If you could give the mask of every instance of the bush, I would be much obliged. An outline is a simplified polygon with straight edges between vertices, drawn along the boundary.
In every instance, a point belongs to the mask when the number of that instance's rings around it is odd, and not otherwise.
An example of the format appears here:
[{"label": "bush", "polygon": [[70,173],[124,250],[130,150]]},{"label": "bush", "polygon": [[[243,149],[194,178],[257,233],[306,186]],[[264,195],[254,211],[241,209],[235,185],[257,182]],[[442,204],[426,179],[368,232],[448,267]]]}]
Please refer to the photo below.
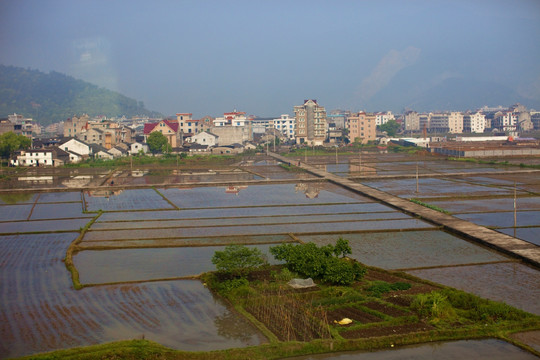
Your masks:
[{"label": "bush", "polygon": [[241,277],[245,277],[250,271],[267,263],[261,251],[256,248],[249,248],[243,245],[228,245],[224,251],[216,251],[212,258],[212,262],[216,267],[218,271],[232,276]]},{"label": "bush", "polygon": [[507,304],[491,301],[462,291],[451,289],[445,289],[441,291],[454,308],[464,310],[464,316],[469,319],[476,321],[487,321],[512,320],[520,321],[524,319],[528,316],[527,313],[521,310],[513,308]]},{"label": "bush", "polygon": [[249,283],[247,279],[243,278],[234,278],[236,279],[232,279],[219,282],[214,285],[216,285],[216,289],[221,292],[229,292],[233,290],[236,290],[243,287],[248,287]]},{"label": "bush", "polygon": [[435,319],[452,318],[456,316],[454,309],[448,300],[446,296],[439,292],[434,291],[428,294],[419,294],[415,299],[411,305],[413,309],[417,310],[420,315],[426,317]]},{"label": "bush", "polygon": [[338,258],[338,255],[344,255],[351,252],[347,241],[340,238],[335,246],[329,245],[319,247],[313,243],[302,244],[298,245],[290,244],[284,244],[270,248],[270,251],[277,260],[285,261],[289,269],[304,276],[322,280],[326,282],[334,284],[349,285],[355,281],[361,279],[367,270],[358,263],[351,260]]}]

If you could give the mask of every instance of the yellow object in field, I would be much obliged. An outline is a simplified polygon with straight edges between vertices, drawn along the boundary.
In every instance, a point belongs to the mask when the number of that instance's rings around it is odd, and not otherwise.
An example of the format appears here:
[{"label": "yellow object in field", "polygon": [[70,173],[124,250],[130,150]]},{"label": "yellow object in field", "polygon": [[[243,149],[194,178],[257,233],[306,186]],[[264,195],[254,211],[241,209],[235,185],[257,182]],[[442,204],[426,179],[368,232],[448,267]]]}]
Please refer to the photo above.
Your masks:
[{"label": "yellow object in field", "polygon": [[335,323],[342,325],[346,325],[352,323],[352,320],[348,318],[343,318],[342,320],[338,321],[334,320]]}]

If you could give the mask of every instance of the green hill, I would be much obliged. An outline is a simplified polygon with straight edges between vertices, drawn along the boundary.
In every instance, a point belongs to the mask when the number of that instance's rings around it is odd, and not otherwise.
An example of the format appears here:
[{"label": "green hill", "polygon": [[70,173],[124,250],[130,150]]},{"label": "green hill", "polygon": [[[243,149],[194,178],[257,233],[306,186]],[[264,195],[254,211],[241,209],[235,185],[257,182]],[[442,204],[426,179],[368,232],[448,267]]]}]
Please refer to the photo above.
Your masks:
[{"label": "green hill", "polygon": [[147,110],[142,102],[127,97],[119,93],[105,89],[81,80],[56,72],[44,73],[37,70],[26,69],[18,67],[0,65],[0,118],[15,113],[32,118],[42,125],[46,125],[56,122],[62,121],[75,115],[87,114],[91,116],[103,115],[109,117],[125,115],[127,117],[138,115],[154,117],[162,117],[159,113]]}]

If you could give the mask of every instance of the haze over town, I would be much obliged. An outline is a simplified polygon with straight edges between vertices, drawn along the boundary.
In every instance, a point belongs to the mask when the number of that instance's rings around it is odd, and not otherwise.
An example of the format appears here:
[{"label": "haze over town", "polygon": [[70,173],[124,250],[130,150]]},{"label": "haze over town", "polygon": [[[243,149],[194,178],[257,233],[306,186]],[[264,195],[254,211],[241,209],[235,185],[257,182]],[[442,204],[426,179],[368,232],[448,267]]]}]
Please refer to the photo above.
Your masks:
[{"label": "haze over town", "polygon": [[147,108],[170,116],[178,112],[190,112],[197,118],[207,115],[216,116],[235,109],[263,117],[289,113],[305,99],[317,99],[328,109],[402,112],[405,107],[419,111],[442,110],[464,110],[519,102],[531,108],[540,108],[540,2],[532,0],[506,1],[217,1],[129,1],[47,1],[23,0],[0,2],[0,63],[68,74],[144,102]]}]

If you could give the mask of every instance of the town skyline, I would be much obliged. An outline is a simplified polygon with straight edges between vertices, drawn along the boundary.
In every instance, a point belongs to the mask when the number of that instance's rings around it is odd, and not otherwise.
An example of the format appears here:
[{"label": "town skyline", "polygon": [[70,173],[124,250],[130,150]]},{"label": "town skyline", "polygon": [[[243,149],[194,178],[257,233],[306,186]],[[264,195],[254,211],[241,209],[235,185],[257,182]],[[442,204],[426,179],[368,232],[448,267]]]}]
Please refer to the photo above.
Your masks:
[{"label": "town skyline", "polygon": [[505,105],[519,102],[530,108],[540,108],[540,47],[537,41],[540,34],[540,3],[533,1],[481,1],[475,2],[449,1],[315,2],[300,1],[291,3],[238,1],[227,3],[211,1],[202,3],[162,1],[151,5],[141,1],[131,2],[129,7],[121,3],[22,0],[1,2],[0,7],[0,63],[64,73],[144,102],[149,109],[169,115],[186,110],[199,117],[240,109],[262,117],[291,113],[291,108],[305,99],[317,99],[329,109],[401,112],[405,107],[417,110],[466,110],[475,107]]}]

